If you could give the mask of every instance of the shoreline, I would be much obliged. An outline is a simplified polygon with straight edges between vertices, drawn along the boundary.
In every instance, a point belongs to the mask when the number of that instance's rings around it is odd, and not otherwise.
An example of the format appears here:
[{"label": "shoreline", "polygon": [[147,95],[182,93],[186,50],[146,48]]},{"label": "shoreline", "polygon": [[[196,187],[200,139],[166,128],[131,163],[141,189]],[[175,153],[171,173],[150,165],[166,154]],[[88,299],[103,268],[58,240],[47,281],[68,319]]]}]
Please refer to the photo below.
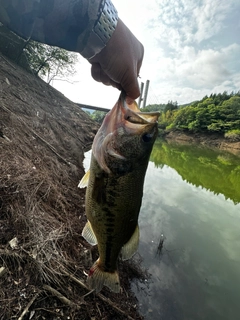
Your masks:
[{"label": "shoreline", "polygon": [[228,151],[237,155],[240,155],[240,141],[231,141],[225,138],[222,135],[214,133],[215,134],[199,133],[193,133],[178,131],[169,131],[171,132],[166,132],[162,135],[160,134],[166,141],[171,142],[175,142],[183,144],[198,144],[212,148],[216,148],[221,150]]}]

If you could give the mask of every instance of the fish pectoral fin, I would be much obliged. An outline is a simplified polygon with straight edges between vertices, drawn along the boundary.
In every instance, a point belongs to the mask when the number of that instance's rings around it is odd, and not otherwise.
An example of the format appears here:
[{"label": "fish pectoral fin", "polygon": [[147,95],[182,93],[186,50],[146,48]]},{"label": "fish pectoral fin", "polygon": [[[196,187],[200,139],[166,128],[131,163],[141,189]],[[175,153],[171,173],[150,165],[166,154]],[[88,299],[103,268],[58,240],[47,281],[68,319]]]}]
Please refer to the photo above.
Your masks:
[{"label": "fish pectoral fin", "polygon": [[139,227],[138,224],[132,236],[128,242],[122,247],[121,254],[123,260],[126,260],[131,258],[137,250],[138,249],[139,239]]},{"label": "fish pectoral fin", "polygon": [[82,234],[82,235],[87,242],[92,245],[96,245],[97,243],[97,239],[93,230],[90,222],[88,221],[83,229]]},{"label": "fish pectoral fin", "polygon": [[120,283],[119,276],[117,270],[113,272],[109,272],[103,271],[100,267],[100,260],[98,259],[91,268],[88,276],[87,283],[90,289],[95,289],[97,293],[102,289],[104,285],[108,287],[111,290],[116,293],[119,293],[121,289],[120,287]]},{"label": "fish pectoral fin", "polygon": [[87,187],[89,179],[90,174],[90,170],[88,170],[82,178],[78,185],[79,188],[83,188]]}]

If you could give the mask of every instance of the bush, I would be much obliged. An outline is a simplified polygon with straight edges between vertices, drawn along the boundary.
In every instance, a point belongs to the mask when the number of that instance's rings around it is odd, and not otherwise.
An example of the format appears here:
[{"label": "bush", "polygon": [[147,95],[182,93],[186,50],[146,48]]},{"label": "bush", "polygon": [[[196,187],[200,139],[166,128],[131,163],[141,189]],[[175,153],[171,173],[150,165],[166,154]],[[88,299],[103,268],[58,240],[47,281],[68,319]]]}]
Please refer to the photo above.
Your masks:
[{"label": "bush", "polygon": [[174,123],[169,124],[171,125],[166,126],[166,130],[170,130],[174,128],[175,127]]},{"label": "bush", "polygon": [[234,129],[236,130],[231,130],[225,133],[224,136],[227,139],[234,142],[239,141],[240,141],[240,129]]}]

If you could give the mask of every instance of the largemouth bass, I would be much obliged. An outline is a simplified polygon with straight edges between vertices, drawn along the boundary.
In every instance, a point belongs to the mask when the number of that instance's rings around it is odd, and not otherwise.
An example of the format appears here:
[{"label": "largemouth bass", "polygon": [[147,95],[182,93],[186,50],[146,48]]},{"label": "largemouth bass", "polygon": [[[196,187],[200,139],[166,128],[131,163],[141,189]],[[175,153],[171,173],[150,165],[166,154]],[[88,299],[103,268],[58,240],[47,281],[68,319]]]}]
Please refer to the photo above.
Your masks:
[{"label": "largemouth bass", "polygon": [[104,285],[111,289],[114,292],[120,292],[120,285],[117,264],[118,258],[121,254],[122,259],[128,259],[137,251],[139,239],[138,217],[142,201],[144,180],[145,175],[151,151],[158,132],[158,127],[157,123],[159,112],[149,113],[141,113],[138,108],[137,104],[127,105],[125,100],[125,96],[122,92],[120,97],[114,107],[106,116],[102,124],[93,141],[90,169],[85,175],[80,182],[79,187],[83,187],[87,186],[86,195],[86,214],[88,221],[83,230],[82,235],[92,246],[98,244],[99,258],[90,269],[87,282],[90,288],[99,292]]}]

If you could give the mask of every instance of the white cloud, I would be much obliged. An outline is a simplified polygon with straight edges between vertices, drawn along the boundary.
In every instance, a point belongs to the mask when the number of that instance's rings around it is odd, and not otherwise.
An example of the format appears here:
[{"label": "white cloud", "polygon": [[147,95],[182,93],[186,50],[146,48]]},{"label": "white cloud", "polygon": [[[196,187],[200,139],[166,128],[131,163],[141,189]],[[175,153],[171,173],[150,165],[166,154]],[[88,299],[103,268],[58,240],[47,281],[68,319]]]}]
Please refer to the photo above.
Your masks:
[{"label": "white cloud", "polygon": [[211,0],[213,1],[205,0],[200,1],[184,0],[162,0],[158,2],[159,10],[151,13],[154,13],[154,26],[158,31],[160,39],[160,42],[166,42],[171,50],[177,50],[182,46],[201,43],[204,40],[206,40],[217,34],[220,30],[224,28],[224,22],[226,18],[232,10],[234,5],[234,1],[224,2],[220,0]]},{"label": "white cloud", "polygon": [[207,49],[197,50],[193,47],[185,46],[178,54],[178,56],[168,57],[163,56],[158,58],[155,68],[152,84],[161,97],[161,102],[165,102],[169,100],[176,100],[180,103],[189,102],[193,100],[200,99],[205,95],[215,91],[219,88],[218,92],[229,91],[235,91],[239,89],[240,67],[240,63],[238,58],[240,55],[240,45],[234,44],[219,50]]},{"label": "white cloud", "polygon": [[[240,5],[239,0],[230,0],[226,1],[218,0],[148,0],[113,0],[121,18],[140,41],[144,44],[145,50],[143,65],[140,72],[141,81],[150,80],[150,93],[154,91],[154,103],[163,103],[169,100],[176,100],[180,103],[185,103],[199,99],[212,92],[235,91],[240,90],[240,25],[239,21],[240,11]],[[73,100],[82,103],[104,107],[112,107],[117,99],[119,92],[114,89],[95,82],[90,76],[90,65],[85,61],[81,61],[78,77],[79,83],[71,86],[61,83],[56,84],[61,91]],[[151,103],[153,99],[150,95],[147,103]]]},{"label": "white cloud", "polygon": [[240,55],[240,46],[233,46],[219,50],[208,49],[206,50],[200,50],[194,54],[190,47],[191,54],[185,53],[185,50],[182,51],[182,56],[179,60],[179,66],[176,70],[176,75],[184,80],[181,82],[190,85],[194,88],[210,88],[221,83],[227,79],[231,77],[231,67],[228,60],[232,61],[236,57],[239,52]]},{"label": "white cloud", "polygon": [[[151,62],[147,67],[143,66],[144,76],[150,79],[155,92],[159,93],[160,102],[165,102],[169,100],[176,100],[180,103],[184,103],[199,99],[205,95],[218,90],[239,91],[240,64],[239,60],[240,52],[240,44],[238,44],[240,30],[236,35],[230,30],[226,30],[230,27],[226,22],[236,6],[236,1],[232,0],[225,2],[218,0],[213,0],[210,2],[206,0],[200,1],[182,0],[178,1],[170,0],[163,0],[158,3],[159,10],[152,13],[155,16],[154,23],[150,23],[152,36],[158,40],[153,48],[146,50],[146,59],[151,58]],[[237,42],[231,42],[226,45],[227,41],[220,36],[222,31],[231,33],[231,38]],[[238,4],[238,9],[240,12],[240,7]]]}]

